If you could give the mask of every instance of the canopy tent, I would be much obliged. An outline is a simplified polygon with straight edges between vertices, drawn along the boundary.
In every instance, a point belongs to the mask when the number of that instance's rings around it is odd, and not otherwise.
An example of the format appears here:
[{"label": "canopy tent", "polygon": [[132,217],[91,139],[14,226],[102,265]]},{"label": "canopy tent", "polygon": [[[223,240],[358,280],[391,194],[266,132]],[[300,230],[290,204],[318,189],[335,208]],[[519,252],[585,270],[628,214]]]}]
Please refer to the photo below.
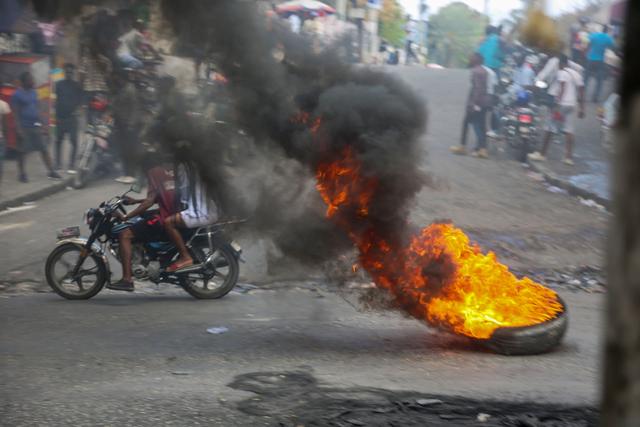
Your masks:
[{"label": "canopy tent", "polygon": [[286,2],[276,6],[276,14],[286,17],[295,14],[308,18],[319,17],[335,14],[336,10],[332,7],[326,4],[316,0],[295,0]]}]

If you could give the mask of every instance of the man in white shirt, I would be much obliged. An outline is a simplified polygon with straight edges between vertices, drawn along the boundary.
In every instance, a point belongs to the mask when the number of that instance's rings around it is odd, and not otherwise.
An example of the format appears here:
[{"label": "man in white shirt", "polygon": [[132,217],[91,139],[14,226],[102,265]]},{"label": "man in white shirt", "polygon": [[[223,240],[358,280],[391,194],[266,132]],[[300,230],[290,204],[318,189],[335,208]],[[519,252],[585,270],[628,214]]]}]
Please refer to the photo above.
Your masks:
[{"label": "man in white shirt", "polygon": [[584,81],[581,73],[575,70],[569,63],[567,56],[563,54],[558,57],[558,70],[554,80],[549,90],[549,94],[555,98],[555,106],[547,120],[545,131],[546,129],[542,151],[529,154],[529,159],[535,161],[545,161],[552,134],[560,132],[564,133],[566,137],[566,150],[563,162],[568,165],[573,165],[573,152],[576,112],[580,118],[584,118]]},{"label": "man in white shirt", "polygon": [[535,73],[532,68],[530,64],[527,62],[525,57],[521,57],[518,61],[518,67],[514,76],[514,84],[517,89],[527,89],[533,86],[535,78]]},{"label": "man in white shirt", "polygon": [[491,138],[498,138],[499,136],[497,132],[498,130],[496,127],[495,129],[493,125],[500,122],[492,117],[497,113],[493,110],[497,103],[496,92],[496,88],[498,84],[498,80],[497,75],[493,70],[485,65],[481,65],[487,73],[487,95],[489,95],[489,99],[491,100],[491,104],[488,109],[491,113],[489,116],[489,123],[488,128],[490,129],[486,135]]}]

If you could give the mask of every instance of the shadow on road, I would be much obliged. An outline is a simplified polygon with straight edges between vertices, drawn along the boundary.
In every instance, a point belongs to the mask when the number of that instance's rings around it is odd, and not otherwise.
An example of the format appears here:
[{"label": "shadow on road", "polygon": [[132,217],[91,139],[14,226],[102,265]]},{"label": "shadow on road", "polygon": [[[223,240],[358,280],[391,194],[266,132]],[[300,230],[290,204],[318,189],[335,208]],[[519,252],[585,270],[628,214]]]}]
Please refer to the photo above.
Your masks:
[{"label": "shadow on road", "polygon": [[274,422],[270,425],[341,426],[475,426],[525,426],[548,427],[590,426],[597,424],[598,412],[594,407],[576,407],[556,405],[544,405],[533,403],[515,403],[492,401],[480,401],[458,397],[423,394],[412,391],[395,391],[366,387],[356,387],[340,388],[322,384],[308,371],[292,371],[288,372],[259,372],[243,374],[236,377],[229,387],[255,394],[237,403],[237,408],[243,413],[257,417],[270,417]]}]

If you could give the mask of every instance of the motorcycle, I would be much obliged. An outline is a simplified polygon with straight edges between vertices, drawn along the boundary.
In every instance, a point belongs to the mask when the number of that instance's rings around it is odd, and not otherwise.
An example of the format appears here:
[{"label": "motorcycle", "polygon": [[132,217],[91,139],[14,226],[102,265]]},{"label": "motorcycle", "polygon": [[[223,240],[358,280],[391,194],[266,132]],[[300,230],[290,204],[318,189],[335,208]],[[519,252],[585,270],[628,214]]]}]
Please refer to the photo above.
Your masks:
[{"label": "motorcycle", "polygon": [[526,163],[528,154],[533,151],[533,148],[538,138],[538,122],[537,105],[530,103],[531,93],[521,89],[516,96],[515,102],[504,102],[505,106],[501,120],[501,130],[514,159],[522,163]]},{"label": "motorcycle", "polygon": [[[183,237],[195,264],[171,273],[165,270],[179,257],[178,250],[172,242],[164,241],[134,244],[132,252],[132,270],[136,280],[149,280],[157,284],[166,283],[179,286],[196,299],[216,299],[224,296],[233,289],[238,280],[242,249],[224,234],[225,226],[245,222],[241,220],[232,220],[194,229],[183,230]],[[88,237],[80,237],[80,226],[68,227],[58,232],[56,248],[48,255],[45,266],[45,274],[48,285],[59,295],[70,300],[88,299],[98,294],[111,279],[112,275],[107,255],[110,254],[120,262],[119,233],[143,218],[137,218],[124,222],[120,221],[118,213],[126,214],[124,206],[126,194],[140,191],[134,185],[128,192],[100,204],[98,208],[90,208],[85,215],[85,221],[91,231]]]},{"label": "motorcycle", "polygon": [[108,113],[106,100],[95,98],[89,103],[89,114],[91,118],[91,122],[87,124],[87,129],[85,133],[85,143],[82,150],[78,164],[78,169],[73,181],[74,188],[79,189],[84,187],[88,181],[97,177],[106,175],[112,171],[115,160],[109,142],[113,128],[113,124],[112,119]]}]

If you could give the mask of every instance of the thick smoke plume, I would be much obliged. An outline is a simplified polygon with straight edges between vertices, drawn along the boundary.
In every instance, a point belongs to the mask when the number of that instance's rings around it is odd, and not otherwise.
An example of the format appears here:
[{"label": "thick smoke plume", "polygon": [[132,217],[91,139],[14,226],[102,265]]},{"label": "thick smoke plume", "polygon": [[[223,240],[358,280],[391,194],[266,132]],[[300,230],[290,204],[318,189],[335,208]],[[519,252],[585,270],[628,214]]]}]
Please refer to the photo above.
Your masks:
[{"label": "thick smoke plume", "polygon": [[[239,177],[239,181],[259,183],[242,202],[242,184],[237,192],[228,190],[234,187],[233,176],[225,176],[223,208],[230,214],[235,209],[250,211],[254,228],[268,233],[285,253],[302,260],[319,261],[330,259],[352,246],[347,237],[325,218],[325,208],[313,187],[318,164],[341,155],[345,147],[352,147],[362,164],[362,175],[377,179],[377,190],[371,202],[368,223],[392,242],[407,236],[407,217],[413,198],[427,181],[419,166],[420,156],[416,142],[425,129],[426,113],[424,106],[403,83],[382,72],[348,65],[338,54],[340,46],[318,51],[308,39],[290,33],[273,20],[269,23],[264,12],[254,2],[231,0],[206,1],[192,0],[177,2],[166,0],[162,2],[163,16],[167,19],[180,43],[199,45],[218,59],[217,64],[229,81],[229,90],[234,103],[236,125],[250,135],[252,140],[243,169],[250,177]],[[206,158],[200,151],[203,147],[223,143],[209,139],[196,146],[191,154],[195,160]],[[315,136],[310,122],[321,119],[321,131]],[[203,174],[208,175],[217,164],[201,164]],[[220,183],[212,179],[211,185],[220,188]]]}]

